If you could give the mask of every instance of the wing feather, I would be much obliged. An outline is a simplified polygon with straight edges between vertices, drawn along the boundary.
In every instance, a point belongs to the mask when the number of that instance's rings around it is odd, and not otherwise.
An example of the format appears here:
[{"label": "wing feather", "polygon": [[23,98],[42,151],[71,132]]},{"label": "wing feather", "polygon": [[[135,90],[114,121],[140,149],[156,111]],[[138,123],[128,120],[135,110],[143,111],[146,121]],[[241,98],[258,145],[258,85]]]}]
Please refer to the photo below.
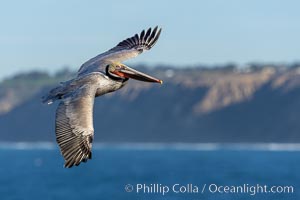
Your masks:
[{"label": "wing feather", "polygon": [[79,165],[81,162],[85,162],[93,156],[91,151],[94,132],[93,125],[93,111],[94,99],[96,91],[94,88],[89,85],[83,85],[71,95],[62,101],[59,105],[57,109],[56,116],[56,139],[59,145],[62,154],[65,160],[65,167],[69,168],[75,165]]},{"label": "wing feather", "polygon": [[119,43],[113,48],[89,60],[83,64],[80,68],[78,72],[78,74],[88,73],[94,71],[100,63],[105,60],[113,62],[120,62],[137,56],[146,50],[150,50],[152,48],[159,38],[161,32],[161,28],[157,28],[159,27],[157,26],[152,30],[150,27],[147,31],[143,30],[139,35],[137,34],[124,40]]},{"label": "wing feather", "polygon": [[134,39],[134,45],[139,45],[140,38],[139,38],[138,34],[135,34]]},{"label": "wing feather", "polygon": [[142,45],[144,42],[145,30],[143,30],[140,35],[140,38],[139,45]]},{"label": "wing feather", "polygon": [[147,40],[151,33],[151,29],[150,27],[147,31],[146,35],[145,36],[144,42],[145,44]]}]

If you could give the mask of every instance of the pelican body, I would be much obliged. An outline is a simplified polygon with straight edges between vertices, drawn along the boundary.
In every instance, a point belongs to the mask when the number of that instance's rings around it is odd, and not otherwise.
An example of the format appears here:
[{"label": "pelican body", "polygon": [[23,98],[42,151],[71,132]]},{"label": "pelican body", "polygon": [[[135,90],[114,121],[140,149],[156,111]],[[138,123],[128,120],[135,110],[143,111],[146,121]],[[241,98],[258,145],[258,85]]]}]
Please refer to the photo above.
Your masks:
[{"label": "pelican body", "polygon": [[94,136],[93,119],[93,114],[94,98],[112,92],[122,88],[127,83],[130,78],[141,81],[161,83],[163,81],[133,69],[121,63],[123,61],[135,57],[144,51],[152,48],[160,36],[161,30],[156,27],[152,30],[150,27],[147,31],[143,30],[140,34],[136,34],[132,37],[125,39],[113,48],[89,60],[82,65],[77,73],[76,77],[68,81],[62,83],[58,86],[51,90],[48,94],[43,97],[43,103],[50,104],[57,100],[61,101],[58,106],[56,113],[55,125],[56,139],[65,162],[64,166],[67,168],[74,166],[78,166],[81,162],[85,162],[92,157],[92,144]]}]

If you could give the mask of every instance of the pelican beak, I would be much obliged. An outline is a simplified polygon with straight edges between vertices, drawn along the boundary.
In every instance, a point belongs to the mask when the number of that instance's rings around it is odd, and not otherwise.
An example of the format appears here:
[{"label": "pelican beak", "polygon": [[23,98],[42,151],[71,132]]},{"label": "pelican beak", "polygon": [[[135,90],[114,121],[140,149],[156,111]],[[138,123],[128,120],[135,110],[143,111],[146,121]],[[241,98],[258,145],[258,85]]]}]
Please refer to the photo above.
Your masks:
[{"label": "pelican beak", "polygon": [[162,84],[163,82],[162,80],[158,79],[146,74],[133,69],[123,65],[120,68],[116,69],[113,73],[119,76],[126,78],[130,78],[135,79],[140,81],[149,82],[154,82]]}]

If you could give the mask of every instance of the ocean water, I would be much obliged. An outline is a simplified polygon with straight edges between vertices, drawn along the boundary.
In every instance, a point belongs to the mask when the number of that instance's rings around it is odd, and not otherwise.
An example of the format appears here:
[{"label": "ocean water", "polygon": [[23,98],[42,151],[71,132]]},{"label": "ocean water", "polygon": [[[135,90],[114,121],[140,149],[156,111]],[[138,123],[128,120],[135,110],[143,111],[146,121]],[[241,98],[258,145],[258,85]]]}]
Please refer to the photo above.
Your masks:
[{"label": "ocean water", "polygon": [[[93,150],[93,159],[79,166],[69,169],[63,168],[63,160],[55,144],[22,144],[0,144],[0,195],[1,200],[27,199],[32,200],[69,199],[76,200],[89,199],[93,200],[110,199],[116,200],[169,199],[195,200],[202,199],[300,199],[300,150],[299,145],[232,145],[201,144],[197,145],[147,145],[143,144],[131,145],[94,145]],[[269,188],[276,185],[276,193],[262,191],[262,187]],[[283,191],[284,186],[293,186],[293,191]]]}]

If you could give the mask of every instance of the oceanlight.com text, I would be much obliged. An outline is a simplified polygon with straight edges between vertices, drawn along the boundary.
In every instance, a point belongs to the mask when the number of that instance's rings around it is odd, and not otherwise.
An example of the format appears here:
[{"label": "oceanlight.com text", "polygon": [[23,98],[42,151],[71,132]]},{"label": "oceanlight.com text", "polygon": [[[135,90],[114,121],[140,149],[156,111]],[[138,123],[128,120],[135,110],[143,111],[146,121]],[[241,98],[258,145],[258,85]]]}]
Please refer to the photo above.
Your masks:
[{"label": "oceanlight.com text", "polygon": [[258,184],[254,185],[246,184],[238,185],[224,186],[226,185],[209,184],[207,190],[211,193],[234,193],[246,194],[253,195],[266,193],[264,194],[272,193],[270,194],[281,193],[293,193],[294,191],[294,187],[292,186],[274,186],[262,185]]}]

